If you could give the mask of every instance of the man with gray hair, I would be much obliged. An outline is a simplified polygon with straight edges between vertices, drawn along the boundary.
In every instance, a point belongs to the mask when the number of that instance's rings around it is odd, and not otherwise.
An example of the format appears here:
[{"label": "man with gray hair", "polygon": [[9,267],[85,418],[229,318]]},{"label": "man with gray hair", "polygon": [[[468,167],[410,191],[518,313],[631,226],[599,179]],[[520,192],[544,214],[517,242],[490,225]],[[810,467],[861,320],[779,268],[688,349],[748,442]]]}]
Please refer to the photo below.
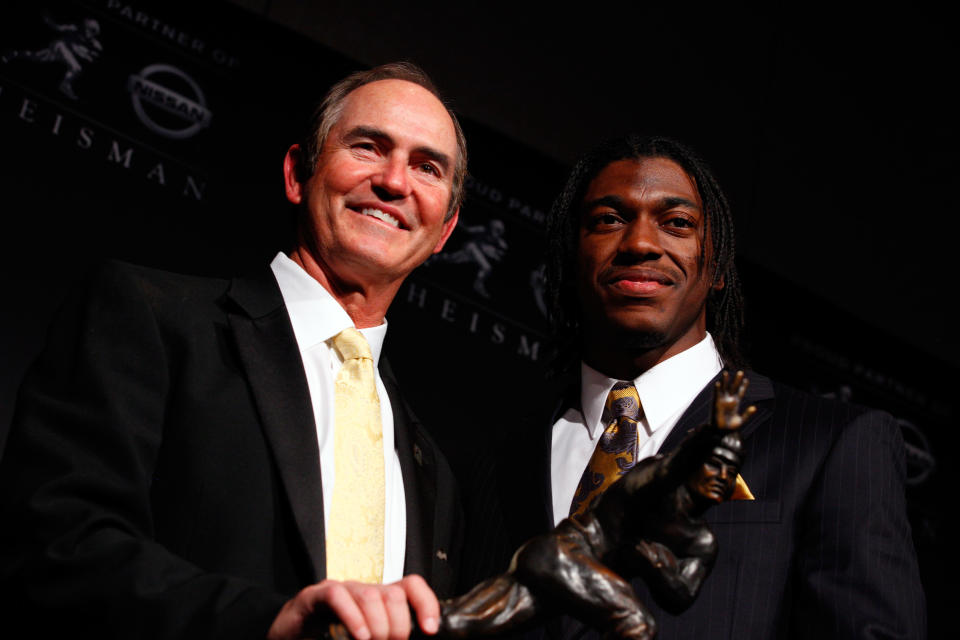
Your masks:
[{"label": "man with gray hair", "polygon": [[106,264],[54,323],[46,349],[25,377],[0,474],[0,576],[5,604],[31,622],[31,636],[191,638],[312,638],[337,619],[359,640],[404,638],[411,632],[411,606],[422,630],[436,630],[440,610],[434,592],[448,593],[455,583],[461,537],[458,499],[449,466],[404,403],[381,350],[386,331],[385,313],[406,276],[445,243],[456,224],[466,170],[466,146],[460,126],[428,77],[415,66],[401,62],[354,74],[334,86],[318,109],[304,140],[288,149],[283,166],[287,198],[299,208],[294,245],[255,277],[215,280],[176,275],[121,263]]}]

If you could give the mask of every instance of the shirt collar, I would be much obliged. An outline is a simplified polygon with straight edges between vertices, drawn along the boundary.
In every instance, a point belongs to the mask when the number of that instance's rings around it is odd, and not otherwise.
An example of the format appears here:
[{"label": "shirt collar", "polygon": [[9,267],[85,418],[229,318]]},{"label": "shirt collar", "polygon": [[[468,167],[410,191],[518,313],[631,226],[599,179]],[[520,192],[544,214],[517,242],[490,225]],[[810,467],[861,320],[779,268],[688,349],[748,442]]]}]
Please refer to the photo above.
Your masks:
[{"label": "shirt collar", "polygon": [[[707,383],[722,370],[722,361],[711,336],[708,332],[704,339],[692,347],[649,369],[634,380],[644,412],[644,422],[651,433],[659,428],[672,416],[686,409]],[[581,405],[586,426],[591,439],[598,437],[604,428],[601,418],[605,400],[617,379],[610,378],[581,362]]]},{"label": "shirt collar", "polygon": [[[327,341],[345,329],[354,327],[354,323],[344,309],[328,290],[286,255],[280,251],[270,264],[281,292],[301,355]],[[387,328],[387,323],[385,318],[383,323],[375,327],[359,329],[369,343],[374,365],[378,365]]]}]

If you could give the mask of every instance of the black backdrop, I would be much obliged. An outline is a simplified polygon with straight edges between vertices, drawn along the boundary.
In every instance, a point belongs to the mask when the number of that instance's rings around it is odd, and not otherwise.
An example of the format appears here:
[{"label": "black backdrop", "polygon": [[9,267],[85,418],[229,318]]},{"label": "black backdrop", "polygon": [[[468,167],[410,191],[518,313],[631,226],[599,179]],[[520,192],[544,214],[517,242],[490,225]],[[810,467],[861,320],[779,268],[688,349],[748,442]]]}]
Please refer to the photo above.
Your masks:
[{"label": "black backdrop", "polygon": [[[314,100],[335,80],[362,65],[235,6],[214,3],[186,10],[173,3],[100,1],[6,3],[0,25],[0,187],[3,193],[0,256],[6,300],[0,312],[0,443],[6,435],[19,378],[42,344],[46,325],[65,292],[96,262],[111,257],[182,272],[226,276],[259,268],[286,244],[290,211],[282,196],[280,162]],[[957,600],[956,590],[942,587],[956,562],[944,562],[948,539],[944,515],[953,487],[943,476],[955,457],[957,410],[950,388],[958,379],[955,360],[923,351],[828,301],[827,297],[784,279],[763,255],[764,216],[785,212],[805,224],[818,224],[822,205],[805,206],[789,167],[829,155],[830,147],[820,136],[847,126],[868,148],[877,120],[823,122],[810,117],[809,104],[799,101],[773,134],[755,139],[736,153],[756,166],[746,179],[719,149],[726,138],[702,122],[669,133],[693,141],[731,182],[743,239],[758,261],[741,263],[748,300],[749,353],[755,368],[797,386],[889,410],[901,420],[908,445],[910,510],[931,612],[931,637],[946,637],[940,622]],[[459,258],[434,259],[411,276],[391,310],[390,357],[415,408],[457,464],[465,461],[484,432],[511,427],[504,416],[523,402],[531,380],[541,380],[552,349],[539,303],[543,221],[566,167],[473,121],[464,121],[472,153],[467,203],[445,253]],[[938,220],[957,215],[949,187],[953,176],[940,140],[906,134],[881,173],[868,163],[842,177],[856,189],[818,187],[816,194],[868,209],[871,224],[904,224],[904,244],[895,251],[878,251],[877,262],[928,260],[927,269],[942,272],[951,260],[917,251],[923,235],[952,234]],[[809,154],[779,168],[762,166],[764,154],[777,138],[806,139]],[[883,200],[884,182],[898,176],[920,181],[916,202]],[[889,304],[923,307],[940,303],[914,295],[900,282]],[[841,103],[859,88],[833,78],[824,94]],[[799,63],[801,73],[816,74],[824,59]],[[809,260],[829,261],[829,254],[810,246]],[[936,273],[951,293],[952,274]],[[835,159],[820,171],[836,178]],[[931,131],[912,120],[896,126]],[[935,126],[954,126],[940,114]],[[77,72],[63,85],[71,65]]]}]

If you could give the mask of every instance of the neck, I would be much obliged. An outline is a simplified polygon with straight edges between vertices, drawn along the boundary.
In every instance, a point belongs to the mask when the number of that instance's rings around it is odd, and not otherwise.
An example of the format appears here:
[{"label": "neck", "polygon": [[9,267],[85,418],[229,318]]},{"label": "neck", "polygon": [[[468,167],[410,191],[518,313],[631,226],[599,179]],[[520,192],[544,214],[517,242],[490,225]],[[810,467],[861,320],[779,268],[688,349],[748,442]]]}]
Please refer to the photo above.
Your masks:
[{"label": "neck", "polygon": [[633,336],[625,340],[609,339],[606,335],[592,340],[585,337],[582,350],[584,362],[594,369],[610,377],[622,380],[633,380],[648,370],[699,343],[706,336],[705,331],[697,335],[687,336],[675,342],[665,344],[655,339],[643,340],[644,336]]},{"label": "neck", "polygon": [[620,380],[633,380],[660,362],[665,360],[659,350],[651,350],[640,353],[626,353],[624,349],[618,350],[607,350],[592,348],[585,348],[583,358],[587,365],[608,376]]},{"label": "neck", "polygon": [[357,328],[362,329],[377,326],[383,323],[384,316],[402,281],[383,286],[369,285],[358,282],[350,282],[338,277],[324,262],[300,244],[288,256],[309,275],[317,281],[334,297],[347,313]]}]

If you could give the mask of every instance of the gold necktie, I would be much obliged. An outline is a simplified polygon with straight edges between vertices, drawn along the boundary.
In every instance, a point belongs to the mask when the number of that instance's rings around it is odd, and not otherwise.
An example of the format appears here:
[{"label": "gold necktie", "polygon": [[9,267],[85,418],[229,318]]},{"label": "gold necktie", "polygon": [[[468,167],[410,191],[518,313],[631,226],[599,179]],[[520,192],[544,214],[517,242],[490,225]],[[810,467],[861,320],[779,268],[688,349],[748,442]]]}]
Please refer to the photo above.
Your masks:
[{"label": "gold necktie", "polygon": [[607,488],[635,465],[638,450],[637,425],[643,414],[637,390],[632,382],[616,382],[606,400],[602,418],[603,423],[607,425],[595,449],[576,490],[571,506],[570,516],[580,515],[590,508]]},{"label": "gold necktie", "polygon": [[368,342],[359,331],[350,327],[333,338],[333,344],[343,361],[335,382],[334,485],[330,516],[325,528],[327,578],[377,583],[382,581],[384,554],[385,482],[383,440],[379,399],[377,395],[373,362]]}]

